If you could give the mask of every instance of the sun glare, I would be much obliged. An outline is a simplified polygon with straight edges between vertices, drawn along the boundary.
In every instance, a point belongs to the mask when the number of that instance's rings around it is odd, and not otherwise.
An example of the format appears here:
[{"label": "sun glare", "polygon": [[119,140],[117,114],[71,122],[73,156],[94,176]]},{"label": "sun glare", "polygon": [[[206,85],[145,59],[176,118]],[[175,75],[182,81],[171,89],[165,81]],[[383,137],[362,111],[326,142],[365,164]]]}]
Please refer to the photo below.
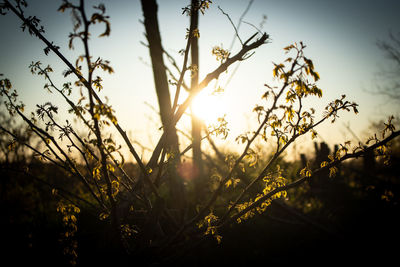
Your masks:
[{"label": "sun glare", "polygon": [[211,124],[216,123],[218,118],[224,116],[227,112],[227,106],[224,98],[222,94],[217,94],[215,95],[205,91],[202,91],[197,95],[192,103],[192,110],[195,114],[198,117],[207,125]]}]

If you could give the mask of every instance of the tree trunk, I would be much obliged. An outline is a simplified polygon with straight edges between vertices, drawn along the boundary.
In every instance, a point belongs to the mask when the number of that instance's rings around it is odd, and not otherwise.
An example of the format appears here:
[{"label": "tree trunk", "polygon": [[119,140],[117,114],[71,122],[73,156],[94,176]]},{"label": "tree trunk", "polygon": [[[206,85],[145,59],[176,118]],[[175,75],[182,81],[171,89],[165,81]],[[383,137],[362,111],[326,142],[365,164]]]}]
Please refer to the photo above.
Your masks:
[{"label": "tree trunk", "polygon": [[[202,123],[200,119],[192,112],[191,116],[192,130],[193,169],[192,173],[194,181],[196,188],[196,197],[199,201],[203,195],[203,167],[202,161],[201,142],[201,137]],[[195,89],[198,85],[199,75],[199,57],[198,38],[194,36],[191,40],[191,63],[192,67],[191,86],[191,90]],[[191,18],[190,22],[191,26],[191,29],[198,29],[199,13],[198,7],[200,2],[197,0],[191,0]]]},{"label": "tree trunk", "polygon": [[[161,121],[164,129],[165,130],[169,128],[168,126],[171,120],[172,116],[171,100],[170,95],[166,70],[163,58],[163,51],[160,33],[159,29],[157,13],[158,7],[155,0],[141,0],[142,7],[144,18],[144,24],[146,32],[146,36],[148,41],[149,49],[152,65],[154,81],[159,105]],[[175,127],[174,127],[167,133],[168,139],[167,137],[168,150],[179,155],[179,150],[178,139]]]},{"label": "tree trunk", "polygon": [[144,22],[151,60],[155,85],[160,111],[160,116],[164,131],[166,131],[166,143],[164,148],[171,156],[168,164],[166,180],[170,194],[170,204],[176,212],[175,215],[179,221],[182,221],[184,212],[185,204],[184,186],[182,178],[178,174],[177,169],[180,163],[179,143],[175,127],[169,127],[173,116],[166,69],[163,58],[163,51],[160,34],[157,15],[158,6],[157,5],[156,0],[141,0],[142,10],[143,10]]}]

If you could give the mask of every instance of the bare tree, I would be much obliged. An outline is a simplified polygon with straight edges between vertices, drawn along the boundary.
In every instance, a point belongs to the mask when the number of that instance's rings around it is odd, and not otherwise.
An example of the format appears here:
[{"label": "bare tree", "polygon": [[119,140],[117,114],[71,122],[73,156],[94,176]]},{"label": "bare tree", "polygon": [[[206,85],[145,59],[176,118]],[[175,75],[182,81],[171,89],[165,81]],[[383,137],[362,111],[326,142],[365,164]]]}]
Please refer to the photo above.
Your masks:
[{"label": "bare tree", "polygon": [[384,70],[379,74],[378,79],[379,84],[374,92],[385,96],[393,101],[400,102],[400,32],[396,34],[389,33],[389,41],[378,40],[377,43],[378,48],[384,52],[385,56],[389,61],[389,66],[386,66]]}]

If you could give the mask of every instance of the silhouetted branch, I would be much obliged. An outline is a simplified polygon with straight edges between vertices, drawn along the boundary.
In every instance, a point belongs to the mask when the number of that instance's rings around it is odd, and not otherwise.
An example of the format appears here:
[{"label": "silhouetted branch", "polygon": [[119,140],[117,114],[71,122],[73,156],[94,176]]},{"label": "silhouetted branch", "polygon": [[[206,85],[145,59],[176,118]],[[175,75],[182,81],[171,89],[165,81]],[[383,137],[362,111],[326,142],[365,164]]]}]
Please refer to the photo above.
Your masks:
[{"label": "silhouetted branch", "polygon": [[[174,126],[178,122],[197,94],[207,86],[213,79],[217,79],[221,73],[225,72],[229,66],[239,61],[243,60],[243,58],[248,52],[253,50],[259,47],[265,43],[269,37],[265,32],[262,37],[249,45],[244,45],[242,49],[234,56],[229,58],[217,68],[212,72],[207,75],[199,84],[197,88],[194,88],[186,99],[179,107],[174,116],[170,127]],[[159,140],[155,148],[147,166],[154,167],[161,152],[161,150],[165,141],[165,132]],[[255,37],[253,35],[248,41]]]},{"label": "silhouetted branch", "polygon": [[400,135],[400,131],[396,131],[386,138],[379,142],[375,144],[365,148],[361,151],[356,152],[347,154],[342,157],[331,162],[326,165],[326,166],[313,170],[311,176],[307,176],[300,178],[293,182],[284,186],[278,187],[263,196],[244,209],[237,213],[231,217],[227,218],[219,223],[217,227],[220,228],[228,224],[233,221],[235,221],[243,215],[257,207],[261,205],[265,201],[270,198],[274,195],[280,192],[286,191],[290,189],[295,188],[299,186],[305,182],[312,179],[318,175],[318,174],[338,165],[342,162],[349,159],[354,158],[358,158],[370,151],[373,151],[379,147],[386,144],[395,138]]}]

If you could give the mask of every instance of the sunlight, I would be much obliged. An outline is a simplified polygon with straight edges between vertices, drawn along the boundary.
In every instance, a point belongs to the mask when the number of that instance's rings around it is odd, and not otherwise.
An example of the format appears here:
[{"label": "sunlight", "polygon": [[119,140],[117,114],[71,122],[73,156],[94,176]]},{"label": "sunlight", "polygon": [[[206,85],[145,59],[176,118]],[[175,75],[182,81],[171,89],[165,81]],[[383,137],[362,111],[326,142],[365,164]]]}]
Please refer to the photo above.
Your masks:
[{"label": "sunlight", "polygon": [[198,94],[195,98],[192,103],[192,110],[198,118],[199,118],[207,125],[209,125],[217,122],[217,119],[224,116],[227,112],[227,106],[224,99],[223,95],[219,93],[217,94],[213,94],[208,90],[204,90]]}]

